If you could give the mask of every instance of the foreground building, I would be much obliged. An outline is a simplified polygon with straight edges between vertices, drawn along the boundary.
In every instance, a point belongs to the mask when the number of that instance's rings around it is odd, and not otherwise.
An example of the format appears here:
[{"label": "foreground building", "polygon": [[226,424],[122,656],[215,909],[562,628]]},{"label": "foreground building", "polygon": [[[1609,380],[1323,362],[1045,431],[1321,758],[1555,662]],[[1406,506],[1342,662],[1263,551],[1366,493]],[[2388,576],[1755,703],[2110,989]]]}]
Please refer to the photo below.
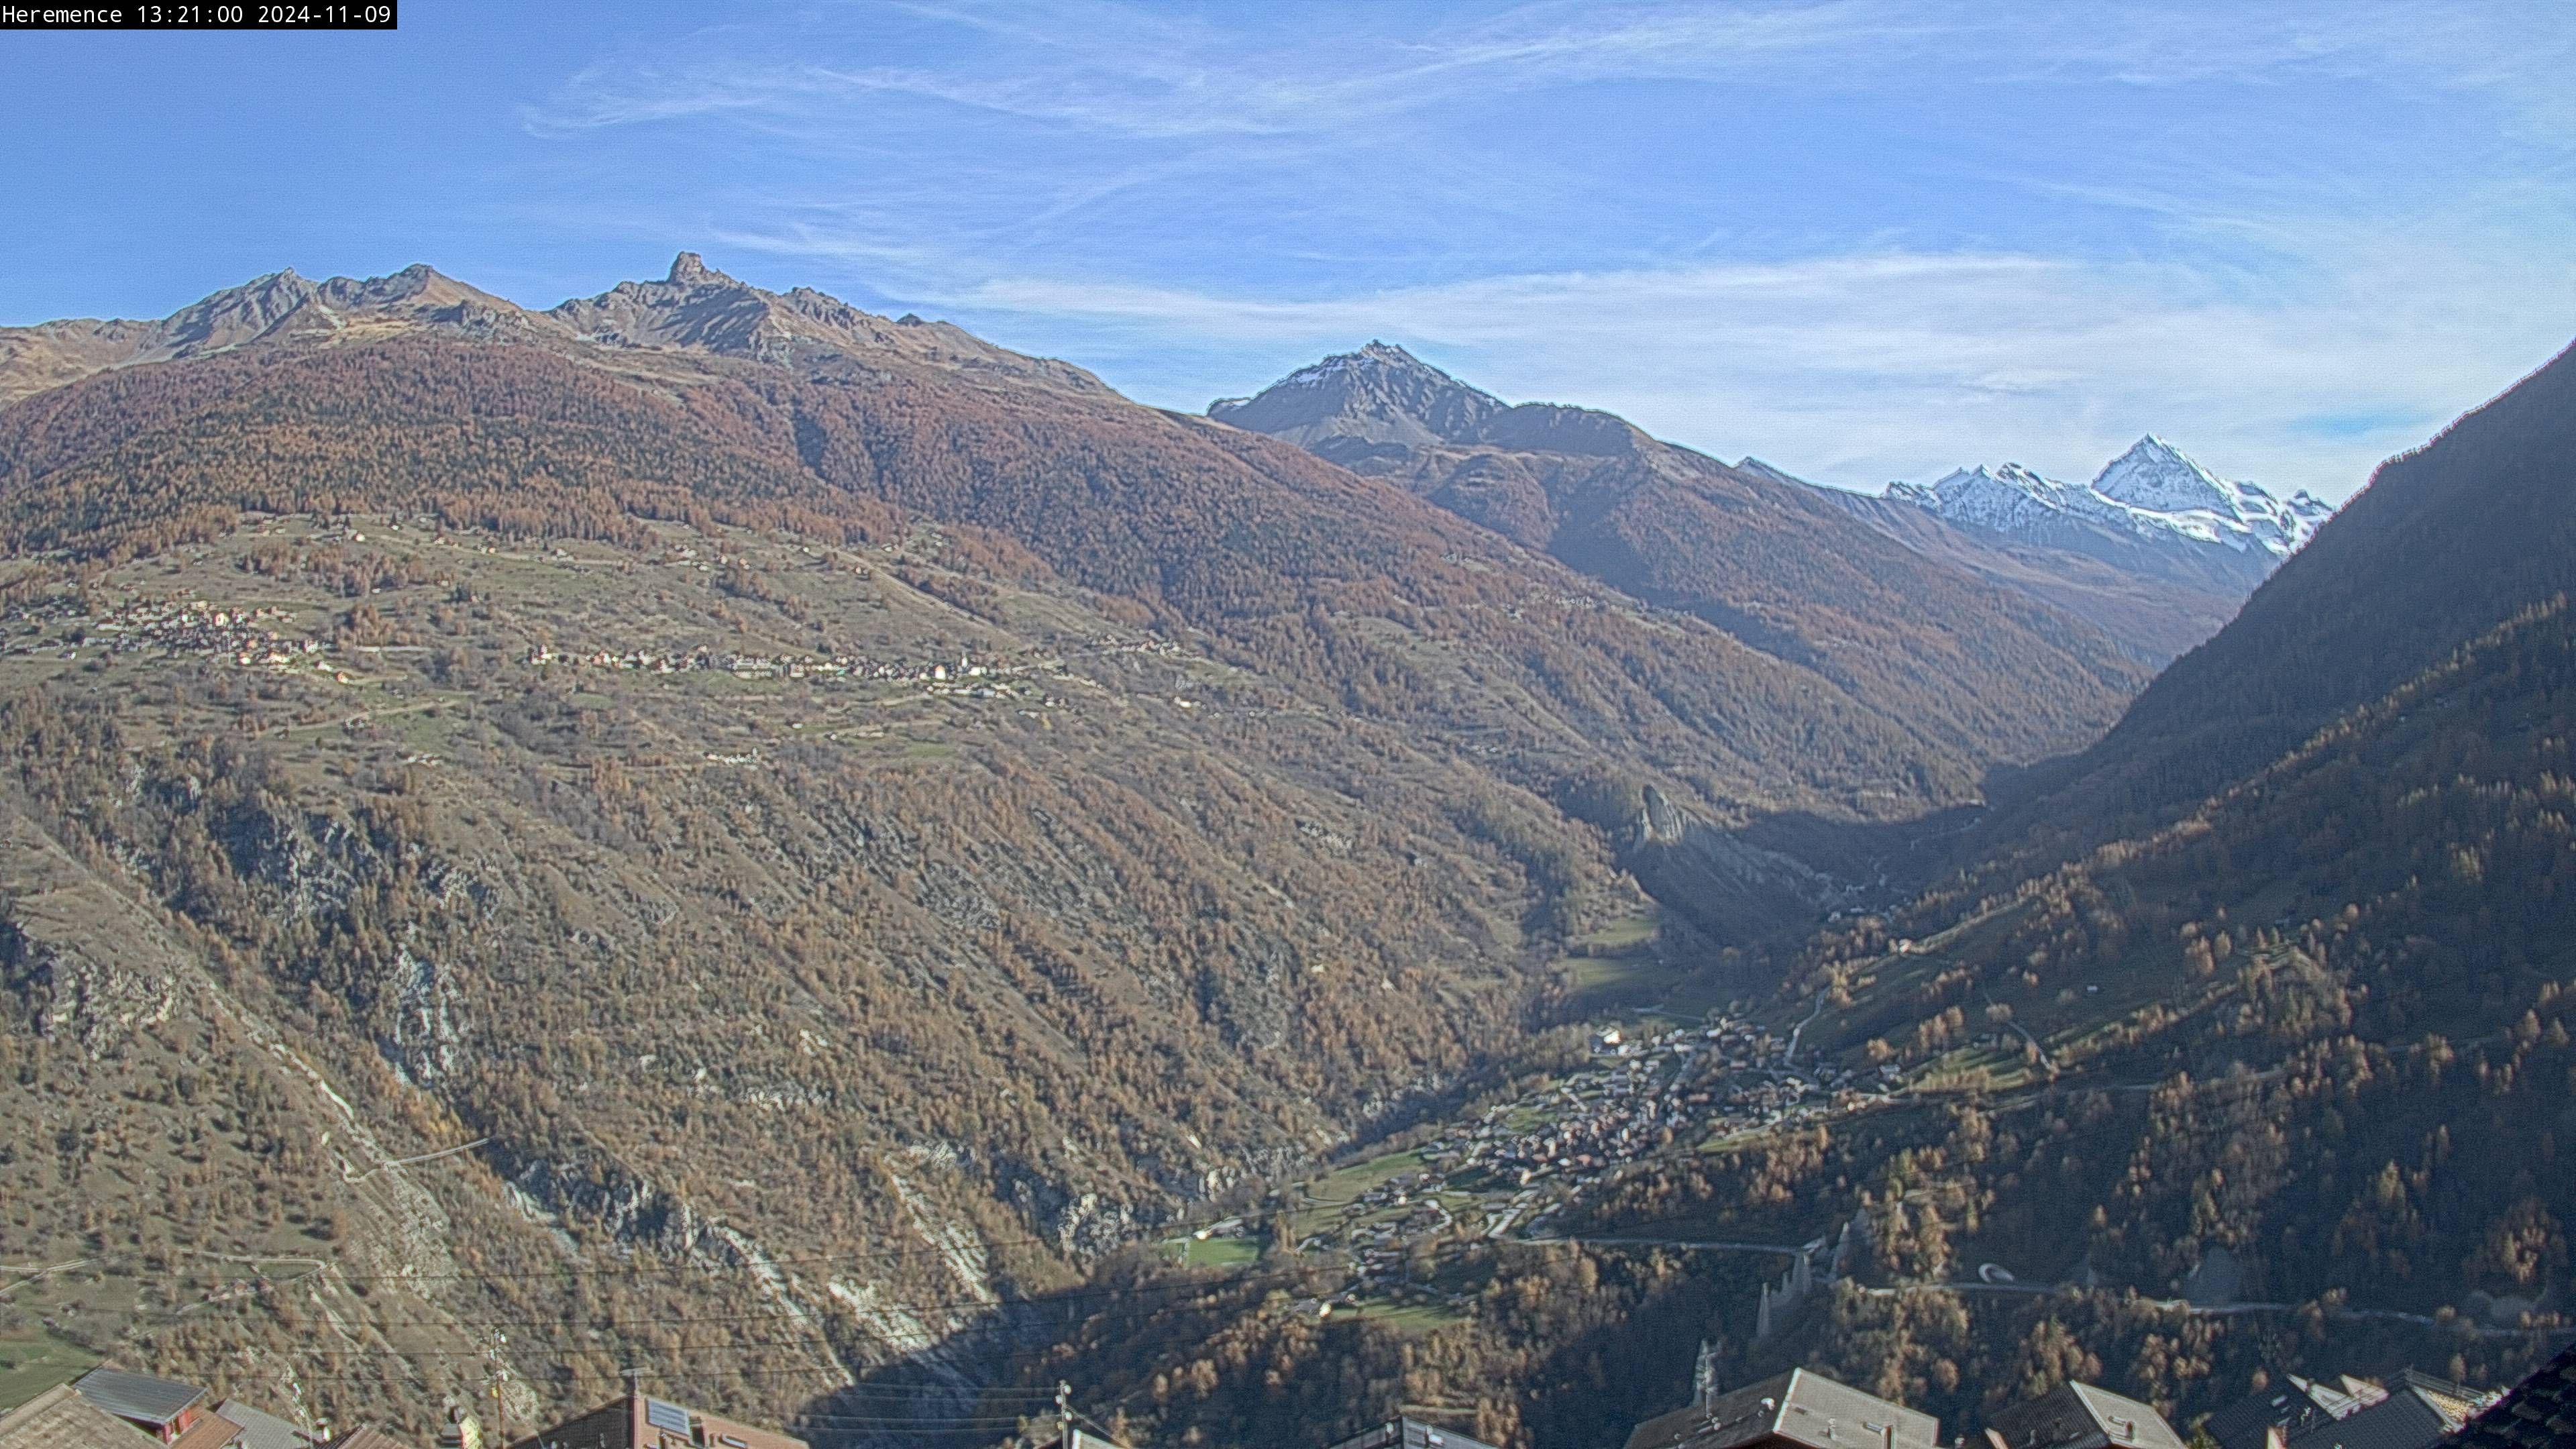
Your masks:
[{"label": "foreground building", "polygon": [[[206,1391],[196,1386],[144,1374],[103,1367],[82,1375],[72,1386],[90,1404],[166,1444],[175,1444],[194,1426],[201,1415]],[[202,1440],[190,1449],[207,1449]]]},{"label": "foreground building", "polygon": [[2430,1449],[2486,1409],[2497,1397],[2410,1368],[2387,1383],[2343,1374],[2331,1382],[2292,1374],[2276,1374],[2270,1387],[2210,1416],[2203,1429],[2222,1449]]},{"label": "foreground building", "polygon": [[810,1449],[806,1442],[793,1436],[733,1421],[631,1389],[626,1395],[513,1443],[509,1449]]},{"label": "foreground building", "polygon": [[143,1429],[103,1409],[71,1385],[60,1385],[0,1416],[0,1449],[151,1449]]},{"label": "foreground building", "polygon": [[1723,1394],[1704,1394],[1693,1406],[1640,1424],[1627,1440],[1626,1449],[1941,1449],[1938,1420],[1803,1369],[1796,1369]]},{"label": "foreground building", "polygon": [[1327,1449],[1494,1449],[1481,1441],[1407,1417],[1398,1417],[1331,1445]]},{"label": "foreground building", "polygon": [[2442,1449],[2561,1449],[2576,1442],[2576,1344],[2572,1344],[2493,1403],[2445,1444]]},{"label": "foreground building", "polygon": [[2037,1398],[2017,1403],[1996,1416],[1986,1433],[1991,1449],[2185,1449],[2185,1441],[2153,1407],[2089,1384],[2067,1382]]}]

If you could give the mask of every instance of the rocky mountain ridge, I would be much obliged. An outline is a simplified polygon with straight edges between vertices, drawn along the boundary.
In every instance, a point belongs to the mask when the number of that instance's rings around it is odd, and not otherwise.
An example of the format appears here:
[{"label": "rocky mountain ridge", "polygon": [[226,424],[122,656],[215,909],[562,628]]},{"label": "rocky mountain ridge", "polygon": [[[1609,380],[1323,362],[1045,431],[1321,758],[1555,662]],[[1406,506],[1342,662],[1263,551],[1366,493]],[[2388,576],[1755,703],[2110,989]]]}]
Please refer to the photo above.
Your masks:
[{"label": "rocky mountain ridge", "polygon": [[588,347],[676,351],[801,367],[868,366],[986,376],[1106,397],[1110,390],[1081,368],[996,347],[949,323],[877,317],[808,287],[774,294],[707,267],[697,253],[682,252],[661,281],[624,282],[595,297],[571,299],[543,312],[526,308],[416,264],[385,277],[308,280],[289,268],[214,293],[159,320],[69,319],[0,330],[0,406],[117,367],[218,355],[262,340],[357,341],[402,329],[481,341],[503,340],[562,351]]},{"label": "rocky mountain ridge", "polygon": [[1693,612],[1756,646],[1820,660],[1857,675],[1910,655],[1906,668],[1962,696],[1953,709],[1974,714],[1975,679],[2015,661],[2071,660],[2106,682],[2128,668],[2157,666],[2217,628],[2234,602],[2197,580],[2139,580],[2093,560],[1869,510],[1750,458],[1735,466],[1658,440],[1612,413],[1548,404],[1511,405],[1380,341],[1296,371],[1253,398],[1219,400],[1212,419],[1284,439],[1365,474],[1395,481],[1416,494],[1648,601]]},{"label": "rocky mountain ridge", "polygon": [[1885,497],[1926,510],[1948,522],[2100,556],[2113,555],[2114,539],[2162,556],[2167,566],[2213,568],[2250,579],[2246,590],[2309,540],[2333,508],[2302,490],[2284,500],[2251,482],[2224,480],[2168,442],[2150,433],[2104,467],[2086,486],[2051,479],[2015,463],[1960,468],[1930,484],[1890,483]]}]

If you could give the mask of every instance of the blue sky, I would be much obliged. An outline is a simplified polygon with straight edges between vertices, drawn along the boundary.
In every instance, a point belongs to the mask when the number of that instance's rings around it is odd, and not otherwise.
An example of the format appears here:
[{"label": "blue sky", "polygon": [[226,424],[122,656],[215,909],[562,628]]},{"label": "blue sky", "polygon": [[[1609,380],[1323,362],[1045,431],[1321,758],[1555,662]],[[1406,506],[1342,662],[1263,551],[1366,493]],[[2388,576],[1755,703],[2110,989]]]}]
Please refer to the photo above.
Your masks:
[{"label": "blue sky", "polygon": [[413,0],[397,35],[1,36],[0,324],[71,315],[156,315],[267,270],[373,275],[419,260],[532,306],[660,272],[679,248],[761,286],[814,285],[875,310],[946,316],[1011,347],[1075,359],[1142,401],[1193,409],[1374,337],[1396,341],[1502,396],[1608,407],[1673,440],[1853,487],[2004,459],[2079,478],[2152,429],[2226,474],[2345,497],[2371,468],[2550,357],[2576,328],[2576,7],[2532,4],[1947,5],[1871,0],[1800,4],[1032,4],[509,5]]}]

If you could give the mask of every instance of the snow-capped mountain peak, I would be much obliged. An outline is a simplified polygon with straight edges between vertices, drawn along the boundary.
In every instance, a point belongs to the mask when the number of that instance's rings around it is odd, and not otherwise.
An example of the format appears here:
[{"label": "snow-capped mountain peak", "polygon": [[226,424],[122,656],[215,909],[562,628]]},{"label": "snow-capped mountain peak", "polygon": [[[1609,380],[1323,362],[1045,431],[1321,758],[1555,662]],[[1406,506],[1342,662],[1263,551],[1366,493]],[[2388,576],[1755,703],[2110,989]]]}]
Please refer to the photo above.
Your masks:
[{"label": "snow-capped mountain peak", "polygon": [[2091,485],[2092,491],[2110,500],[2153,512],[2232,511],[2240,498],[2251,496],[2270,497],[2253,485],[2225,481],[2166,441],[2150,433],[2102,470]]},{"label": "snow-capped mountain peak", "polygon": [[1990,469],[1984,465],[1958,469],[1927,486],[1902,483],[1890,484],[1889,496],[1914,503],[1954,522],[1966,522],[2006,532],[2020,531],[2070,507],[2071,485],[2047,478],[2014,462]]},{"label": "snow-capped mountain peak", "polygon": [[2089,486],[2053,480],[2017,464],[1957,469],[1930,485],[1892,483],[1887,497],[1920,506],[1946,520],[2015,535],[2030,536],[2106,527],[2150,544],[2186,550],[2213,549],[2267,556],[2273,564],[2304,545],[2333,508],[2303,491],[2284,501],[2254,483],[2225,480],[2162,438],[2149,434],[2101,470]]}]

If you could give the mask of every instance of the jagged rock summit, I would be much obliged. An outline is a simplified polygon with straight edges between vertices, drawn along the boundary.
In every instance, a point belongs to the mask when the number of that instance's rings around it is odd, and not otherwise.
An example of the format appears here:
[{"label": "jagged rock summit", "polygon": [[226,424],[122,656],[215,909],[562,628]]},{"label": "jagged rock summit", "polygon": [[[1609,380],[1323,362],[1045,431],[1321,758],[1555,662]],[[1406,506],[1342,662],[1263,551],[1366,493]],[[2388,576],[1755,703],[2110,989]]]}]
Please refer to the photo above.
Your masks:
[{"label": "jagged rock summit", "polygon": [[2161,547],[2191,550],[2222,549],[2248,555],[2263,572],[2304,545],[2333,509],[2302,490],[2285,501],[2252,482],[2224,480],[2162,438],[2150,433],[2102,469],[2090,484],[2081,487],[2046,477],[2014,463],[1958,469],[1929,485],[1891,483],[1887,497],[1924,508],[1947,520],[2018,536],[2044,536],[2097,526],[2132,535]]},{"label": "jagged rock summit", "polygon": [[947,371],[991,375],[1104,397],[1111,391],[1091,373],[1067,363],[1010,352],[948,323],[898,322],[866,312],[830,295],[803,286],[778,294],[750,285],[707,265],[700,253],[681,251],[661,282],[623,282],[596,297],[568,300],[545,313],[584,342],[633,347],[674,349],[797,367],[924,365]]},{"label": "jagged rock summit", "polygon": [[1329,439],[1418,447],[1474,442],[1485,422],[1510,410],[1500,399],[1462,382],[1395,345],[1374,340],[1357,351],[1330,356],[1288,375],[1253,398],[1220,399],[1208,409],[1212,419],[1281,438],[1311,449]]},{"label": "jagged rock summit", "polygon": [[160,319],[65,319],[22,328],[0,328],[0,405],[112,368],[210,355],[270,339],[303,335],[329,338],[361,322],[434,327],[485,335],[498,326],[522,332],[535,324],[534,314],[416,263],[388,276],[362,279],[333,277],[317,283],[287,268],[211,294]]},{"label": "jagged rock summit", "polygon": [[709,282],[725,284],[734,283],[732,278],[705,266],[702,256],[695,251],[682,251],[677,253],[666,276],[666,282],[682,285],[695,285]]},{"label": "jagged rock summit", "polygon": [[0,331],[0,406],[114,368],[203,356],[257,343],[371,338],[420,329],[472,340],[510,340],[557,348],[599,346],[672,350],[800,368],[926,369],[994,377],[1105,398],[1112,392],[1090,373],[1068,363],[1010,352],[944,322],[889,321],[807,287],[773,294],[711,268],[697,252],[682,251],[660,281],[624,281],[604,293],[535,312],[416,264],[387,276],[312,281],[287,268],[208,295],[160,320],[71,319]]},{"label": "jagged rock summit", "polygon": [[1287,440],[1345,466],[1384,465],[1421,451],[1480,447],[1598,457],[1629,455],[1652,441],[1622,418],[1592,409],[1544,403],[1509,404],[1425,362],[1399,346],[1375,340],[1358,351],[1334,355],[1287,376],[1250,399],[1220,399],[1208,409],[1211,419]]}]

